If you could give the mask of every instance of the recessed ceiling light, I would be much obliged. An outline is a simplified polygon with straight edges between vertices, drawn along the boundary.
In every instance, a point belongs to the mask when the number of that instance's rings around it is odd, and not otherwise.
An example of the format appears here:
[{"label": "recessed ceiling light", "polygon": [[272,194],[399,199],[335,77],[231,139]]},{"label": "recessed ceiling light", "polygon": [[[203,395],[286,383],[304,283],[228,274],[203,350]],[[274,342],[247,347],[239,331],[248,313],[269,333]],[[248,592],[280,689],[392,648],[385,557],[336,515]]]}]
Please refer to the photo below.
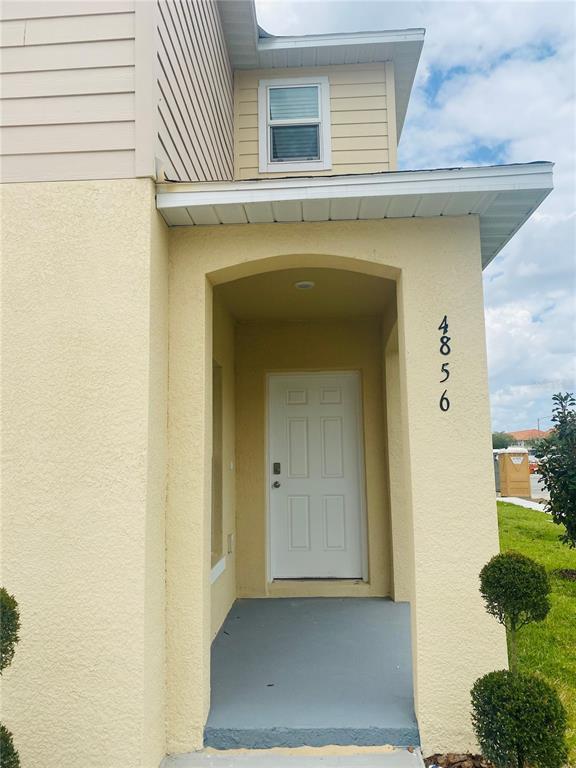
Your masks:
[{"label": "recessed ceiling light", "polygon": [[294,283],[294,287],[300,290],[309,290],[315,287],[315,282],[307,280],[302,280]]}]

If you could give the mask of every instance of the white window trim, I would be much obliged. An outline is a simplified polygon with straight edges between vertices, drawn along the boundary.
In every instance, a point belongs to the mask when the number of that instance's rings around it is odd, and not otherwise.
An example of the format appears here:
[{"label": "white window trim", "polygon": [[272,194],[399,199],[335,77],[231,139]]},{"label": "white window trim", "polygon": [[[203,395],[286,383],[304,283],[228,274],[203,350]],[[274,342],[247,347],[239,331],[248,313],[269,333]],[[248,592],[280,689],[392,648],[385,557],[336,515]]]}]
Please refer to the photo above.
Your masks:
[{"label": "white window trim", "polygon": [[[313,171],[328,170],[332,168],[329,81],[327,76],[312,77],[267,79],[259,81],[258,96],[258,123],[259,169],[260,173],[283,173],[289,171]],[[297,85],[319,85],[319,109],[320,113],[319,124],[320,159],[289,162],[270,160],[268,93],[271,87],[299,86]]]}]

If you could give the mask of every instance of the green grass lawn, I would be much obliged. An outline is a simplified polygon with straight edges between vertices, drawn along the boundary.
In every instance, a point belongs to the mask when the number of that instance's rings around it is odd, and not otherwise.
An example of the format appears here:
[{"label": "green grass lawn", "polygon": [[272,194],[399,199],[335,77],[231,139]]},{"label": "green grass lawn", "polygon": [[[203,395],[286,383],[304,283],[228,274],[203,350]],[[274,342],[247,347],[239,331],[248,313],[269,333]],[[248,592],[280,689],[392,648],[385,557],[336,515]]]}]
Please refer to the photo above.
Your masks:
[{"label": "green grass lawn", "polygon": [[518,643],[518,661],[520,672],[538,672],[556,688],[568,712],[569,727],[567,737],[570,753],[569,765],[576,766],[576,581],[567,581],[553,574],[555,570],[565,568],[576,569],[576,551],[559,542],[558,537],[562,529],[553,523],[548,515],[506,503],[498,502],[500,541],[501,551],[513,550],[530,557],[544,566],[549,574],[552,588],[550,613],[544,622],[529,625],[519,632]]}]

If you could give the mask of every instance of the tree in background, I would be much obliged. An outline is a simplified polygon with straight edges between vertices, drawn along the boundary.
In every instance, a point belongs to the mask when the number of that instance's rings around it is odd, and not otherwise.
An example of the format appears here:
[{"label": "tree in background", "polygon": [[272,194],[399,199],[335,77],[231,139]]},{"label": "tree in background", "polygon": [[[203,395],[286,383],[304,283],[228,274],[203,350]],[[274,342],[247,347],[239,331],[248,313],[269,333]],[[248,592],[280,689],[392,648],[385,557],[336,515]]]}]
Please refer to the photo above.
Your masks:
[{"label": "tree in background", "polygon": [[492,437],[493,449],[504,449],[509,447],[513,443],[514,439],[510,434],[503,432],[493,432]]},{"label": "tree in background", "polygon": [[560,536],[561,542],[576,548],[576,401],[572,393],[558,393],[553,396],[553,413],[552,420],[554,427],[550,435],[539,442],[534,450],[540,460],[539,471],[551,497],[546,504],[546,511],[550,513],[555,523],[565,527],[565,532]]}]

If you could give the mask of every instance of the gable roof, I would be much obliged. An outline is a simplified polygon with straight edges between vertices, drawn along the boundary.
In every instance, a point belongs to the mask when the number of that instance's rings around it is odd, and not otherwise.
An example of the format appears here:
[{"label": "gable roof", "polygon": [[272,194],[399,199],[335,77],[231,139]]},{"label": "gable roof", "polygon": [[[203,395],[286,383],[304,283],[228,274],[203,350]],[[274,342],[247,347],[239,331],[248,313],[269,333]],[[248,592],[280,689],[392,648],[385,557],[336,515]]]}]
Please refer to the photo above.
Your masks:
[{"label": "gable roof", "polygon": [[395,91],[397,134],[399,140],[404,122],[414,79],[423,45],[425,30],[420,28],[410,29],[329,34],[297,36],[276,36],[268,33],[258,26],[254,0],[217,0],[232,68],[241,70],[325,66],[393,61],[395,73]]}]

